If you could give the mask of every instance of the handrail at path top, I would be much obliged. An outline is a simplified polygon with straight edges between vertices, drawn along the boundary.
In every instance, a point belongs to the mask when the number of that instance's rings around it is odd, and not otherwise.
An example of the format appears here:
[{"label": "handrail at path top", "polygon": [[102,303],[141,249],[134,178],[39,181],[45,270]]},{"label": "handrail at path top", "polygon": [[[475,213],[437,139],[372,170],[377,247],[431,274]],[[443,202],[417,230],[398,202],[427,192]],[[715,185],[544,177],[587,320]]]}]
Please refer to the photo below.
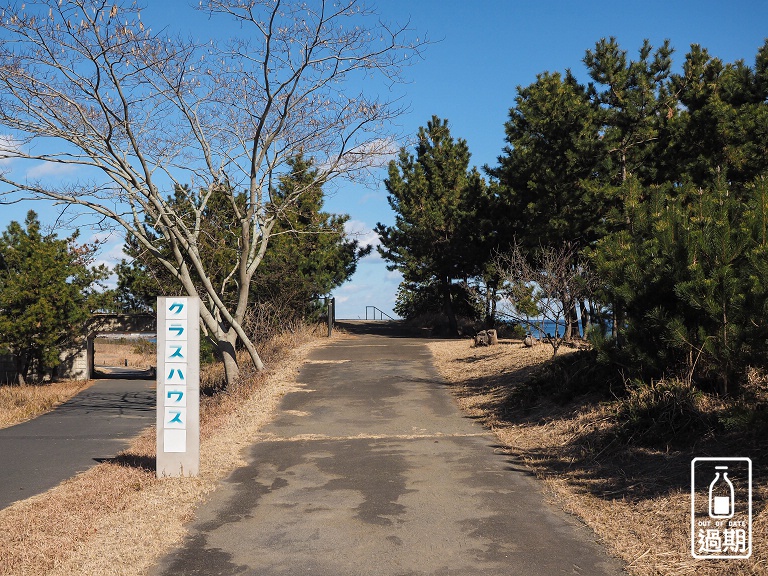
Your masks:
[{"label": "handrail at path top", "polygon": [[[376,321],[376,313],[379,312],[379,320],[383,320],[385,316],[390,320],[394,321],[395,319],[390,316],[375,306],[366,306],[366,320],[372,319]],[[369,309],[373,309],[373,317],[369,319]]]}]

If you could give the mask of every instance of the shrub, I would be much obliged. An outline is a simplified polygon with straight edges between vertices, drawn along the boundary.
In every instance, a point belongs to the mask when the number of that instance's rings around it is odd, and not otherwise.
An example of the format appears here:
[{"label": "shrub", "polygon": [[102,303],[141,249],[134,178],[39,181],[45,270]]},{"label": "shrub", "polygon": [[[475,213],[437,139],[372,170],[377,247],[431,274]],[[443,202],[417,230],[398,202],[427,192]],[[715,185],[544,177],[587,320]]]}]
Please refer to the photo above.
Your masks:
[{"label": "shrub", "polygon": [[509,398],[511,403],[523,408],[535,405],[544,399],[559,404],[565,404],[579,397],[589,395],[597,399],[613,398],[623,393],[624,386],[619,371],[607,363],[600,361],[597,350],[590,349],[559,356],[544,364],[540,371],[532,377],[530,381],[516,389]]},{"label": "shrub", "polygon": [[616,408],[617,427],[614,434],[622,443],[656,447],[675,445],[690,445],[712,436],[721,427],[717,415],[717,411],[710,401],[710,397],[681,380],[672,379],[653,382],[649,384],[637,381],[630,384],[628,395],[620,400]]}]

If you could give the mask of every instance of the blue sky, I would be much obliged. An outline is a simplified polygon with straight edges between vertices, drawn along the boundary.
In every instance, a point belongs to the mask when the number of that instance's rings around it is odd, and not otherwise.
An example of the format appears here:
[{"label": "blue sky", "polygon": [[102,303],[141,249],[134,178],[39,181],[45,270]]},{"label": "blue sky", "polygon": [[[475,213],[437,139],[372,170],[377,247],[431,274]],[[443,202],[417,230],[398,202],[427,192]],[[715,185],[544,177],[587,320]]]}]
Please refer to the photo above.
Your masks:
[{"label": "blue sky", "polygon": [[[401,22],[409,20],[417,35],[433,41],[424,52],[424,58],[405,72],[410,81],[403,89],[408,112],[399,119],[397,131],[403,135],[403,146],[433,114],[449,120],[453,135],[468,140],[474,165],[494,164],[503,147],[504,124],[518,88],[534,82],[538,73],[571,69],[581,82],[589,81],[581,61],[585,52],[603,37],[615,36],[632,58],[646,37],[657,47],[668,37],[675,49],[674,63],[679,68],[691,43],[699,43],[727,63],[743,58],[749,65],[768,34],[768,3],[762,0],[700,1],[645,0],[641,2],[620,1],[436,0],[381,0],[375,2],[384,20]],[[362,261],[351,281],[335,291],[338,318],[365,318],[365,307],[372,304],[391,314],[399,279],[375,253]],[[326,202],[327,211],[350,214],[350,229],[359,233],[362,242],[376,242],[372,229],[378,221],[391,225],[395,218],[388,206],[383,181],[373,186],[341,185]],[[147,23],[156,17],[169,20],[169,28],[194,27],[193,34],[218,33],[196,22],[177,19],[184,10],[170,11],[169,6],[187,4],[181,0],[149,1]],[[49,204],[39,203],[4,207],[0,212],[0,229],[4,229],[12,219],[23,220],[26,209],[35,208],[45,223],[54,224],[56,210]],[[120,257],[121,238],[114,237],[106,245],[100,258],[108,263]],[[89,230],[83,227],[80,238],[89,240]]]},{"label": "blue sky", "polygon": [[[425,50],[424,59],[408,71],[412,82],[406,87],[410,112],[399,120],[401,132],[413,136],[434,114],[449,120],[453,135],[468,140],[473,165],[494,164],[504,145],[504,127],[518,87],[533,83],[540,72],[572,70],[582,83],[589,80],[582,63],[584,55],[600,38],[614,36],[632,58],[647,37],[655,47],[668,38],[676,50],[673,64],[680,66],[692,43],[698,43],[728,63],[741,58],[753,65],[755,53],[768,36],[768,1],[719,2],[642,1],[602,1],[428,0],[385,0],[378,5],[387,18],[409,17],[413,27],[435,42]],[[376,255],[363,260],[351,282],[336,291],[339,317],[365,317],[366,304],[391,311],[400,277],[386,270],[385,263]],[[374,191],[344,189],[327,203],[331,209],[348,213],[367,231],[377,222],[394,223],[383,183]]]}]

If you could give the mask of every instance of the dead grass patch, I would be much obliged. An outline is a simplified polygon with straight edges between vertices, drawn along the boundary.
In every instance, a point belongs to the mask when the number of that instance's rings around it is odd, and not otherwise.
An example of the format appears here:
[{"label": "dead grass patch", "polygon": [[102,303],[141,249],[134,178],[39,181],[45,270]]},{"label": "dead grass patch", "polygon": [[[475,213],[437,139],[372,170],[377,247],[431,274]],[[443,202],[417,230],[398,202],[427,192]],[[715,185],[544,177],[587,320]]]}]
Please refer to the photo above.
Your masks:
[{"label": "dead grass patch", "polygon": [[313,331],[300,330],[276,338],[262,349],[268,369],[265,373],[245,373],[241,383],[232,389],[204,399],[201,405],[201,475],[190,479],[155,479],[155,430],[150,427],[112,462],[103,463],[43,494],[17,503],[0,512],[0,576],[22,576],[87,574],[92,575],[144,575],[162,555],[181,542],[185,533],[184,524],[193,517],[195,508],[226,474],[244,463],[241,451],[252,442],[261,427],[270,420],[282,396],[295,387],[298,370],[309,349],[326,343]]},{"label": "dead grass patch", "polygon": [[156,354],[154,344],[146,340],[137,339],[133,340],[121,339],[95,338],[94,343],[94,359],[96,365],[113,367],[124,366],[146,369],[156,364]]},{"label": "dead grass patch", "polygon": [[[743,436],[710,437],[695,439],[684,436],[679,443],[652,448],[632,443],[634,439],[621,437],[619,416],[626,418],[627,403],[586,396],[566,403],[540,401],[537,405],[518,410],[508,402],[517,387],[528,380],[551,356],[551,350],[526,349],[513,341],[491,348],[472,348],[469,341],[437,341],[429,344],[439,371],[450,384],[462,408],[492,429],[505,447],[511,462],[530,468],[543,480],[555,503],[580,518],[594,530],[612,553],[626,561],[628,571],[635,576],[681,576],[694,574],[707,576],[768,575],[768,508],[768,472],[764,465],[753,470],[753,556],[748,560],[729,561],[695,560],[690,555],[689,515],[690,511],[690,460],[697,456],[752,456],[753,462],[762,460],[746,448]],[[711,398],[702,398],[701,404],[690,408],[710,413],[720,409]],[[631,401],[639,408],[652,401],[653,392],[644,391]],[[660,390],[657,394],[663,399],[668,390]]]},{"label": "dead grass patch", "polygon": [[31,419],[51,410],[69,399],[81,391],[93,384],[93,381],[63,381],[54,383],[15,385],[0,385],[0,429],[9,427]]}]

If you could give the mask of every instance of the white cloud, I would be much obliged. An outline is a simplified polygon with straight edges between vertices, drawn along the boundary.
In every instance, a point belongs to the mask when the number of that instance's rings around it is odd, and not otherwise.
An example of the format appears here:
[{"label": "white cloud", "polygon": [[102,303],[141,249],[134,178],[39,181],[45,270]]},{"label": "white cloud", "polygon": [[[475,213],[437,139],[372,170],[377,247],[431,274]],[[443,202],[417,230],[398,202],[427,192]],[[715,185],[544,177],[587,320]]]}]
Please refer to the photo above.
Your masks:
[{"label": "white cloud", "polygon": [[375,306],[391,316],[396,316],[392,310],[395,300],[395,296],[401,277],[399,273],[387,271],[384,261],[377,259],[365,259],[360,263],[356,272],[351,281],[337,289],[334,294],[337,299],[337,317],[350,319],[365,318],[366,306]]},{"label": "white cloud", "polygon": [[111,244],[120,240],[122,247],[122,234],[114,230],[98,230],[92,232],[86,242],[90,244],[92,243]]},{"label": "white cloud", "polygon": [[[98,240],[113,239],[112,241],[108,241],[102,246],[93,263],[94,266],[105,265],[111,271],[118,262],[128,256],[123,251],[124,243],[122,238],[118,238],[118,234],[106,232],[97,232],[92,234],[88,242],[89,244]],[[106,288],[113,289],[117,287],[117,275],[112,272],[105,282]]]},{"label": "white cloud", "polygon": [[[121,238],[104,244],[100,250],[94,263],[96,265],[104,264],[111,269],[121,260],[128,257],[123,251],[124,243]],[[101,234],[93,234],[91,242],[92,242]]]},{"label": "white cloud", "polygon": [[66,176],[72,174],[77,171],[78,167],[74,165],[52,162],[42,162],[29,169],[27,172],[27,178],[32,179],[37,179]]},{"label": "white cloud", "polygon": [[349,237],[358,241],[361,247],[373,246],[373,250],[371,254],[366,260],[382,259],[375,248],[381,244],[380,238],[376,232],[369,227],[366,223],[359,220],[350,220],[345,223],[345,232]]},{"label": "white cloud", "polygon": [[0,134],[0,166],[9,166],[13,160],[21,154],[21,142],[10,135],[4,134]]}]

